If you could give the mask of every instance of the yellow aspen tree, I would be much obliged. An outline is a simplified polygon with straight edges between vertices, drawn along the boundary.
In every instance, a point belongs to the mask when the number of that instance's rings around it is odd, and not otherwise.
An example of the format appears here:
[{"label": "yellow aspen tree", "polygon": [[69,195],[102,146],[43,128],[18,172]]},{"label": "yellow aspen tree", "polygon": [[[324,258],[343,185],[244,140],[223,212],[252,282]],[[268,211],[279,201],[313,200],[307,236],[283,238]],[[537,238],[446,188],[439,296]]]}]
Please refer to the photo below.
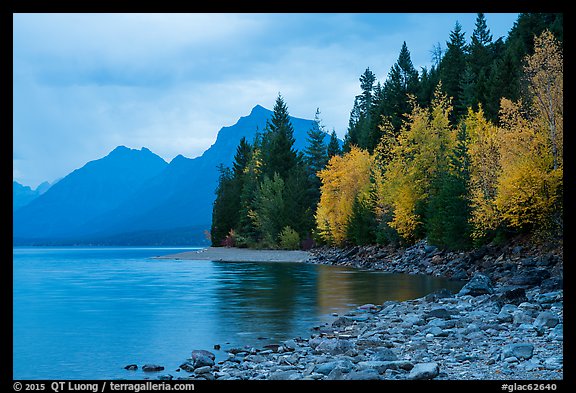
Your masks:
[{"label": "yellow aspen tree", "polygon": [[447,157],[455,142],[455,131],[451,129],[449,122],[449,116],[452,110],[449,99],[442,92],[440,83],[436,89],[431,109],[422,108],[412,99],[413,108],[398,137],[398,142],[392,151],[392,158],[386,167],[384,177],[384,184],[379,188],[384,192],[380,197],[382,206],[392,206],[393,217],[389,224],[404,239],[409,242],[416,240],[423,223],[423,215],[434,177],[438,175],[440,171],[447,170]]},{"label": "yellow aspen tree", "polygon": [[315,216],[316,222],[321,238],[331,244],[341,245],[346,239],[347,227],[355,199],[360,193],[368,193],[370,189],[370,176],[374,158],[365,150],[352,146],[350,151],[342,156],[332,156],[325,170],[319,171],[318,175],[322,182],[320,200]]},{"label": "yellow aspen tree", "polygon": [[481,105],[476,113],[470,107],[464,123],[470,139],[468,150],[470,158],[470,195],[472,211],[471,220],[473,226],[472,237],[478,239],[483,238],[488,232],[496,229],[500,223],[500,219],[495,203],[498,181],[500,174],[500,158],[498,134],[498,128],[485,119],[483,110]]},{"label": "yellow aspen tree", "polygon": [[500,148],[502,171],[498,184],[497,196],[495,202],[506,224],[513,228],[549,233],[554,230],[562,229],[563,155],[563,67],[561,47],[549,31],[544,31],[540,36],[535,38],[535,47],[534,54],[527,57],[524,72],[527,79],[531,102],[530,113],[522,113],[521,102],[515,103],[502,99],[500,118],[502,125]]},{"label": "yellow aspen tree", "polygon": [[499,136],[499,149],[502,169],[498,181],[495,203],[505,224],[512,228],[521,229],[539,229],[548,226],[558,199],[558,170],[553,170],[553,154],[547,136],[539,128],[536,123],[528,119],[521,111],[521,103],[515,103],[503,98],[501,102],[500,119],[502,126]]}]

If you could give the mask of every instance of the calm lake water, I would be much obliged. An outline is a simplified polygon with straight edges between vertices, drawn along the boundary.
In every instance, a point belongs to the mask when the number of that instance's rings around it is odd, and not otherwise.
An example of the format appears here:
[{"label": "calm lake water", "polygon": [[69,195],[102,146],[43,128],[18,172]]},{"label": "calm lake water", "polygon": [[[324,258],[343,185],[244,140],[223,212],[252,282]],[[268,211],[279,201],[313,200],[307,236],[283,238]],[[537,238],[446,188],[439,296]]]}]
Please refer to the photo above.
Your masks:
[{"label": "calm lake water", "polygon": [[[368,303],[380,304],[387,300],[405,300],[419,297],[441,288],[457,291],[463,284],[429,276],[390,274],[319,265],[288,263],[232,263],[205,261],[159,260],[149,258],[192,249],[156,248],[96,248],[13,248],[13,379],[131,379],[154,378],[158,374],[123,370],[124,365],[153,363],[163,365],[164,371],[177,377],[180,373],[175,371],[194,349],[205,349],[216,353],[217,361],[226,358],[226,348],[248,344],[258,347],[299,336],[309,338],[311,326],[335,320],[331,313],[342,314],[356,306]],[[215,343],[223,347],[219,352],[213,349]]]}]

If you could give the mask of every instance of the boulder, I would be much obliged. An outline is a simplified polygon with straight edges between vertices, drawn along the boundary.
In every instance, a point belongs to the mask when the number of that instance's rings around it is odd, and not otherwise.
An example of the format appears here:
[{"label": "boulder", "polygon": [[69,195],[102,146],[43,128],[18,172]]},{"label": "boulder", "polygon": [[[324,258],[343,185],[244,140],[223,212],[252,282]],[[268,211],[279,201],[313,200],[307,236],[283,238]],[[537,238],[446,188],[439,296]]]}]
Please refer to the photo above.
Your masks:
[{"label": "boulder", "polygon": [[387,348],[380,348],[371,356],[371,360],[376,361],[394,361],[398,360],[397,356],[396,355],[391,349]]},{"label": "boulder", "polygon": [[323,339],[315,348],[315,350],[322,353],[327,353],[332,355],[336,355],[343,354],[354,347],[353,342],[347,340],[339,339]]},{"label": "boulder", "polygon": [[195,369],[200,367],[209,366],[213,366],[215,363],[215,355],[209,351],[203,350],[193,350],[191,356],[192,364]]},{"label": "boulder", "polygon": [[131,364],[126,366],[123,368],[127,370],[133,371],[138,369],[138,366],[135,364]]},{"label": "boulder", "polygon": [[559,323],[559,319],[556,315],[549,311],[544,311],[540,313],[539,313],[537,317],[534,322],[534,327],[539,328],[539,327],[543,327],[554,328]]},{"label": "boulder", "polygon": [[433,318],[450,319],[451,317],[450,313],[444,308],[435,308],[427,312],[425,312],[425,318]]},{"label": "boulder", "polygon": [[494,290],[490,279],[487,275],[480,273],[476,273],[468,283],[459,291],[458,295],[462,296],[466,295],[477,296],[485,294],[492,294]]},{"label": "boulder", "polygon": [[145,372],[154,372],[164,370],[164,367],[159,365],[151,364],[146,364],[142,366],[142,370]]},{"label": "boulder", "polygon": [[514,285],[529,286],[539,285],[542,281],[550,277],[550,271],[543,269],[531,268],[519,272],[509,280],[510,284]]},{"label": "boulder", "polygon": [[518,359],[529,359],[533,356],[534,346],[529,343],[517,343],[515,344],[511,344],[505,345],[502,349],[501,358],[504,359],[512,357],[516,357]]},{"label": "boulder", "polygon": [[435,378],[439,373],[439,367],[438,363],[434,362],[429,362],[427,363],[418,363],[414,365],[407,378],[413,380],[426,380]]}]

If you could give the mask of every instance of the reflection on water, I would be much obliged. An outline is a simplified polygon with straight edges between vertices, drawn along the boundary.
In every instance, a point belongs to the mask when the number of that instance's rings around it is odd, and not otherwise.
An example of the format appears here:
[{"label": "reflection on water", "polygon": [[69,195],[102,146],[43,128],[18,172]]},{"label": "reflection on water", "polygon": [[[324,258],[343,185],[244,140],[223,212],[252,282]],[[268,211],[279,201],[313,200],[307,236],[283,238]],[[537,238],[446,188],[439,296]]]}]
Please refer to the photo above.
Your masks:
[{"label": "reflection on water", "polygon": [[307,264],[281,263],[231,263],[206,261],[154,260],[149,257],[173,253],[178,250],[146,248],[67,248],[55,249],[45,248],[23,249],[15,248],[13,255],[13,329],[13,379],[81,379],[144,378],[143,372],[128,372],[122,368],[127,364],[157,363],[165,366],[172,375],[194,348],[214,351],[218,361],[226,357],[226,351],[215,351],[212,346],[219,343],[224,349],[245,344],[259,346],[299,336],[308,337],[312,326],[333,320],[332,313],[343,313],[355,306],[368,303],[380,304],[387,300],[402,300],[419,297],[441,288],[457,291],[462,284],[434,277],[377,273],[346,268]]}]

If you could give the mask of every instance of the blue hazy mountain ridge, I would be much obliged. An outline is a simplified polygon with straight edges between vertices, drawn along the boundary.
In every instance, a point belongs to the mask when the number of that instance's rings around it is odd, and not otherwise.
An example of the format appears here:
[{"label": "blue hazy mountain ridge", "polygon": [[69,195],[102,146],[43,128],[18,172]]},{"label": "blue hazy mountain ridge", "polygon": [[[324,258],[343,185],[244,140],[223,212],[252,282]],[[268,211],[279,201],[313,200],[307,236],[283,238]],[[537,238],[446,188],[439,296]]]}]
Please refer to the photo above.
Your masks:
[{"label": "blue hazy mountain ridge", "polygon": [[26,186],[19,183],[20,182],[13,181],[13,212],[27,205],[39,196],[46,192],[51,186],[51,184],[47,182],[44,182],[37,186],[37,188],[33,190],[30,186]]},{"label": "blue hazy mountain ridge", "polygon": [[13,212],[24,206],[28,204],[39,196],[39,192],[36,190],[32,190],[30,186],[25,186],[13,180]]},{"label": "blue hazy mountain ridge", "polygon": [[[73,172],[16,214],[14,222],[14,244],[106,244],[161,245],[199,245],[206,242],[203,232],[210,229],[212,208],[219,175],[218,168],[219,164],[231,166],[240,139],[245,136],[251,143],[257,131],[262,132],[273,112],[257,104],[248,116],[242,117],[234,125],[222,127],[214,143],[199,157],[187,158],[182,155],[177,156],[168,164],[144,147],[141,151],[119,147],[102,159],[93,161],[82,168]],[[314,125],[312,120],[290,117],[294,128],[295,148],[303,152],[307,144],[307,133]],[[118,161],[109,159],[118,149],[126,153],[123,160]],[[326,133],[325,142],[330,137]]]},{"label": "blue hazy mountain ridge", "polygon": [[109,211],[123,201],[125,197],[131,194],[133,189],[141,187],[143,183],[155,176],[169,164],[146,148],[140,150],[130,149],[124,146],[119,146],[103,158],[89,162],[82,167],[72,172],[30,203],[14,213],[13,230],[14,239],[57,239],[80,235],[87,232],[87,223],[96,217]]}]

